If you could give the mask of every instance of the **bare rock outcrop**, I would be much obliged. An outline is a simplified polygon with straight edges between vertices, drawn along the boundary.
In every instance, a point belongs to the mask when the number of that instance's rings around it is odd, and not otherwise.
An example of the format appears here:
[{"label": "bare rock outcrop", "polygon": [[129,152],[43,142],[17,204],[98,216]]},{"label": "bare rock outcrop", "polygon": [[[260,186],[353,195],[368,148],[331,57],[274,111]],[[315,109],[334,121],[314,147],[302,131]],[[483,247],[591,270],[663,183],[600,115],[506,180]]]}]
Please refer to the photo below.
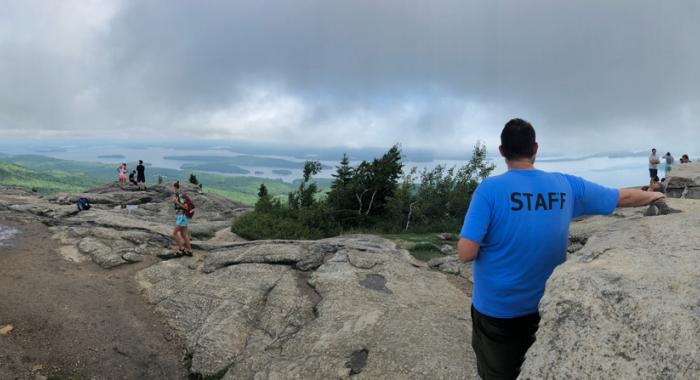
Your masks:
[{"label": "bare rock outcrop", "polygon": [[666,181],[666,192],[668,197],[677,198],[700,199],[700,163],[693,162],[688,164],[678,164],[673,166],[670,174]]},{"label": "bare rock outcrop", "polygon": [[389,241],[373,236],[345,236],[321,241],[259,241],[234,244],[208,252],[201,263],[191,259],[164,262],[140,271],[138,279],[148,297],[176,330],[184,336],[191,355],[192,372],[207,375],[226,372],[225,379],[280,379],[284,378],[317,379],[357,377],[368,378],[424,379],[429,378],[462,379],[475,377],[474,358],[469,346],[471,328],[468,309],[469,301],[462,290],[451,284],[443,274],[416,266],[408,253]]},{"label": "bare rock outcrop", "polygon": [[613,217],[594,217],[572,224],[570,242],[578,245],[567,262],[558,267],[548,282],[545,294],[540,304],[541,321],[536,341],[527,354],[521,379],[567,378],[672,379],[700,378],[700,247],[700,201],[670,199],[668,205],[683,212],[645,218],[643,209],[618,210]]},{"label": "bare rock outcrop", "polygon": [[[375,236],[351,235],[317,241],[244,241],[230,231],[230,222],[249,209],[223,198],[191,188],[187,189],[197,207],[192,226],[194,257],[161,262],[151,257],[172,248],[171,232],[174,215],[170,189],[164,186],[154,186],[145,191],[111,184],[80,194],[64,194],[48,197],[20,191],[0,191],[0,215],[39,220],[50,227],[59,250],[65,258],[78,262],[89,260],[106,269],[135,262],[147,261],[136,277],[145,296],[186,343],[190,371],[194,378],[211,376],[229,379],[320,379],[349,377],[419,379],[431,378],[470,379],[475,377],[475,365],[470,343],[469,299],[462,284],[414,259],[408,252],[389,241]],[[95,206],[89,210],[78,212],[75,203],[80,196],[90,199]]]},{"label": "bare rock outcrop", "polygon": [[431,268],[447,274],[458,275],[467,279],[471,282],[473,282],[473,277],[471,263],[463,263],[459,261],[455,253],[454,255],[433,258],[428,261],[427,265]]},{"label": "bare rock outcrop", "polygon": [[[59,248],[66,258],[75,261],[91,260],[106,269],[130,263],[143,261],[145,257],[159,254],[171,249],[172,243],[171,235],[175,217],[172,202],[173,191],[171,185],[156,185],[141,191],[135,186],[112,183],[78,194],[60,194],[48,197],[42,197],[32,193],[6,189],[0,191],[0,209],[40,220],[50,226],[55,238],[60,244]],[[191,197],[196,206],[195,219],[190,228],[191,236],[197,240],[213,240],[206,245],[210,248],[231,242],[241,240],[234,235],[226,232],[234,219],[251,209],[215,194],[201,192],[199,188],[188,184],[183,184],[184,189]],[[78,212],[75,202],[82,197],[89,199],[93,206],[90,210]]]}]

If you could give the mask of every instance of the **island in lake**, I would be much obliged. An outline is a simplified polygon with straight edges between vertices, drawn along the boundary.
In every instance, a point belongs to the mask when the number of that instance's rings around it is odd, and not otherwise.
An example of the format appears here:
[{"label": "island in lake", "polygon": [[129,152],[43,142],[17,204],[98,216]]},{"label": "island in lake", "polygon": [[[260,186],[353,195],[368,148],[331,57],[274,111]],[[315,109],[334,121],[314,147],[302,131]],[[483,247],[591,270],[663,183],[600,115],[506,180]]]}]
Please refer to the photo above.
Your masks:
[{"label": "island in lake", "polygon": [[115,155],[100,155],[96,157],[99,159],[123,159],[127,158],[123,155],[113,154]]},{"label": "island in lake", "polygon": [[231,174],[249,174],[250,171],[229,163],[223,162],[219,162],[217,163],[196,163],[184,164],[181,168],[185,170],[198,170],[203,171],[224,173]]},{"label": "island in lake", "polygon": [[291,175],[292,173],[292,171],[291,170],[281,169],[273,169],[272,172],[273,174],[282,175]]}]

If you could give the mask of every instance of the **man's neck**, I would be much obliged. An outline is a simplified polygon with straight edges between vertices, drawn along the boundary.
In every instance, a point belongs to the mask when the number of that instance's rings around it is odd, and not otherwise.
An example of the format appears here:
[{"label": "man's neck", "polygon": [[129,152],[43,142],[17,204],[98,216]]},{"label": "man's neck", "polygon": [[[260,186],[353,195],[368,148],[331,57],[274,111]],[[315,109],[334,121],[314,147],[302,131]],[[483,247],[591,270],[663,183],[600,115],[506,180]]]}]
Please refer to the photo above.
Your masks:
[{"label": "man's neck", "polygon": [[530,159],[519,159],[515,160],[506,160],[506,163],[509,170],[535,170],[535,168],[532,160]]}]

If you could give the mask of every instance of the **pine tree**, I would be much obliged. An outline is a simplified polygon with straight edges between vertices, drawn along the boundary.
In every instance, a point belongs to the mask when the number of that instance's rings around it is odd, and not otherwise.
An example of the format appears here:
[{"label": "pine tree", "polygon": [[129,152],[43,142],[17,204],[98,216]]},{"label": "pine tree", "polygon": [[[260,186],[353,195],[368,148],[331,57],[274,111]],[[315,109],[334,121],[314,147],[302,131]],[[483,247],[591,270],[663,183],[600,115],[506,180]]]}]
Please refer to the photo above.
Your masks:
[{"label": "pine tree", "polygon": [[338,211],[352,209],[355,203],[354,197],[352,193],[352,186],[354,170],[350,165],[348,155],[344,153],[339,165],[336,168],[336,172],[332,175],[334,179],[330,186],[330,190],[327,196],[327,202],[331,209]]},{"label": "pine tree", "polygon": [[402,173],[403,166],[400,147],[397,143],[379,159],[374,159],[370,167],[371,174],[370,183],[368,188],[369,200],[365,214],[368,215],[376,215],[382,213],[388,197],[392,196],[398,186],[398,181]]}]

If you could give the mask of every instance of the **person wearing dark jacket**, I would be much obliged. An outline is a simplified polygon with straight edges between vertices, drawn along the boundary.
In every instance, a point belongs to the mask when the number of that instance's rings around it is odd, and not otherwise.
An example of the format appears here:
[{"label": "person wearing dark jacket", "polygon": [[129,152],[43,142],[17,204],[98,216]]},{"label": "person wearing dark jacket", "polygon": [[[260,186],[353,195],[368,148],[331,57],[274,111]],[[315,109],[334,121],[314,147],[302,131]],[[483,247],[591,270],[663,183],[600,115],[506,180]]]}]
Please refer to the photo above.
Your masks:
[{"label": "person wearing dark jacket", "polygon": [[135,170],[130,173],[128,178],[129,182],[133,184],[133,185],[137,185],[136,178],[135,180],[136,172]]},{"label": "person wearing dark jacket", "polygon": [[145,167],[142,160],[139,160],[139,164],[136,168],[137,176],[137,184],[140,189],[142,188],[142,189],[146,190],[145,168]]}]

